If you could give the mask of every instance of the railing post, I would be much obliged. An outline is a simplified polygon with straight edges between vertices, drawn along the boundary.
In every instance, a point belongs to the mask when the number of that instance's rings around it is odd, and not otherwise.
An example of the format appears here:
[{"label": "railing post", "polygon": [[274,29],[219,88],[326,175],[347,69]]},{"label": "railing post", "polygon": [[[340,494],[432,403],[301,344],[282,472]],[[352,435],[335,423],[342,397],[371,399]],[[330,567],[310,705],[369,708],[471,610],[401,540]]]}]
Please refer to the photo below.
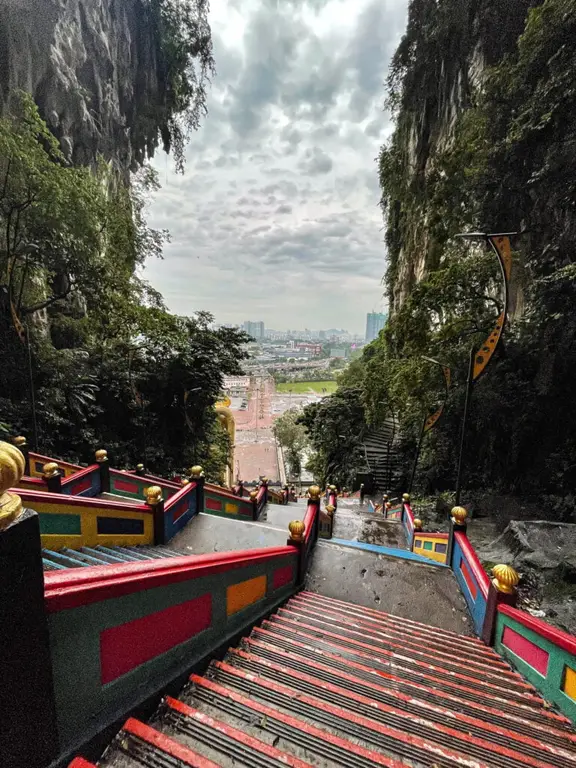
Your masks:
[{"label": "railing post", "polygon": [[190,473],[192,481],[196,483],[196,506],[197,510],[196,513],[198,514],[204,511],[204,490],[205,478],[203,470],[200,465],[196,465],[191,468]]},{"label": "railing post", "polygon": [[454,534],[457,532],[461,532],[466,533],[467,523],[466,523],[468,514],[466,509],[460,506],[456,506],[452,509],[449,524],[449,532],[448,539],[446,563],[449,568],[452,568],[453,560]]},{"label": "railing post", "polygon": [[258,521],[258,498],[259,490],[254,490],[250,492],[250,498],[252,505],[252,517],[253,521]]},{"label": "railing post", "polygon": [[304,534],[305,528],[304,521],[296,520],[290,522],[288,527],[290,535],[287,544],[291,546],[295,546],[298,550],[297,582],[297,586],[299,586],[303,583],[306,571]]},{"label": "railing post", "polygon": [[330,539],[333,535],[334,519],[334,515],[336,508],[333,504],[329,504],[324,507],[329,518],[330,523],[329,527]]},{"label": "railing post", "polygon": [[140,463],[136,466],[135,474],[139,476],[145,476],[146,472],[144,464]]},{"label": "railing post", "polygon": [[49,462],[43,465],[43,478],[50,492],[55,493],[61,493],[61,488],[62,474],[57,463],[55,462]]},{"label": "railing post", "polygon": [[144,490],[146,500],[146,504],[151,508],[153,517],[154,539],[154,544],[157,545],[166,543],[164,511],[164,501],[162,495],[162,489],[158,486],[150,486]]},{"label": "railing post", "polygon": [[100,470],[100,493],[110,493],[110,468],[107,453],[105,449],[100,449],[95,452],[95,458]]},{"label": "railing post", "polygon": [[519,581],[519,576],[515,569],[506,565],[496,565],[492,570],[493,578],[490,583],[485,616],[484,621],[480,635],[482,640],[488,645],[493,645],[494,635],[496,625],[498,605],[505,604],[515,607],[517,600],[517,592],[516,587]]},{"label": "railing post", "polygon": [[0,731],[0,753],[3,757],[2,765],[12,768],[45,767],[55,759],[59,751],[52,677],[52,663],[47,620],[44,603],[44,576],[42,566],[39,520],[37,512],[22,508],[21,497],[7,492],[9,488],[19,484],[25,469],[25,460],[19,449],[8,443],[0,442],[0,649],[0,709],[2,720]]},{"label": "railing post", "polygon": [[13,443],[24,456],[25,464],[24,475],[29,476],[30,474],[30,465],[29,448],[26,437],[22,436],[18,436],[13,439]]},{"label": "railing post", "polygon": [[418,518],[414,518],[414,528],[410,550],[414,552],[414,544],[415,538],[418,533],[422,533],[423,529],[423,525],[422,520]]}]

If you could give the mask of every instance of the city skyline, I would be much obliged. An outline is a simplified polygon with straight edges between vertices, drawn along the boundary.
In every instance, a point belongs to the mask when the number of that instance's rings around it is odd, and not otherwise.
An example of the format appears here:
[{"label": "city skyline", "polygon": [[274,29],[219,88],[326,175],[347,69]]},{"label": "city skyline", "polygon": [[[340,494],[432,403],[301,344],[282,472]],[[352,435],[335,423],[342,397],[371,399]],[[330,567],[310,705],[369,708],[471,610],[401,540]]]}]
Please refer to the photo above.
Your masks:
[{"label": "city skyline", "polygon": [[390,115],[384,107],[386,92],[384,83],[390,59],[405,29],[407,2],[383,3],[378,0],[271,2],[263,0],[212,0],[210,14],[217,73],[208,92],[208,114],[186,148],[185,174],[174,173],[172,160],[159,153],[153,160],[161,186],[150,205],[149,225],[171,232],[171,242],[165,245],[163,260],[149,260],[143,275],[161,292],[170,310],[183,315],[199,310],[210,311],[219,323],[242,323],[251,315],[273,328],[289,328],[295,316],[302,327],[342,326],[363,335],[366,308],[381,308],[384,276],[387,266],[377,162],[380,150],[391,131]]}]

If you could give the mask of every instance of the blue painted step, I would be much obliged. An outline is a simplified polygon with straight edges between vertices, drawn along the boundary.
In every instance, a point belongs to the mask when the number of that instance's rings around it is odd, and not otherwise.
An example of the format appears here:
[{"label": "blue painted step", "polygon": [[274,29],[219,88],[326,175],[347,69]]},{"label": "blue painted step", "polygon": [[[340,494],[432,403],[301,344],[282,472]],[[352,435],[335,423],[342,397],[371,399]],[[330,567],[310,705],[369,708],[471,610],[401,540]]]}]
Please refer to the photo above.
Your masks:
[{"label": "blue painted step", "polygon": [[117,564],[173,557],[185,556],[185,553],[173,551],[163,546],[150,546],[128,547],[114,546],[108,547],[100,545],[94,547],[83,547],[77,550],[67,548],[57,551],[42,549],[42,559],[44,571],[51,571],[69,568],[88,567],[88,566]]}]

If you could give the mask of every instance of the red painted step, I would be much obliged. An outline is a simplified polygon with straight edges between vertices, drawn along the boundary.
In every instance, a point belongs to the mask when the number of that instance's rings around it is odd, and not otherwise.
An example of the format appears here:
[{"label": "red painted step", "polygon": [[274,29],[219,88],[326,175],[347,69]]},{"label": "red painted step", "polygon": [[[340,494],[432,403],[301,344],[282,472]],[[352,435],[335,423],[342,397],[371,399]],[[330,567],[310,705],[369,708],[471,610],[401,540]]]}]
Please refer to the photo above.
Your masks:
[{"label": "red painted step", "polygon": [[323,605],[329,605],[351,611],[355,613],[367,615],[383,621],[396,621],[408,631],[412,628],[416,630],[432,632],[438,636],[457,639],[460,642],[474,646],[479,646],[484,647],[482,641],[477,638],[457,633],[450,630],[440,629],[424,623],[380,611],[376,609],[354,604],[334,598],[328,597],[315,593],[304,591],[298,592],[298,598],[311,600],[317,604],[319,608]]},{"label": "red painted step", "polygon": [[198,730],[199,725],[210,730],[212,737],[226,739],[229,744],[232,740],[242,748],[242,752],[247,751],[260,754],[264,757],[278,762],[279,765],[286,765],[295,768],[311,768],[310,764],[290,755],[287,755],[274,747],[267,744],[246,734],[241,731],[215,719],[177,699],[168,696],[165,701],[167,709],[165,720],[179,733],[188,733],[193,738],[199,739]]},{"label": "red painted step", "polygon": [[332,632],[307,624],[273,616],[270,620],[263,622],[263,626],[296,637],[300,634],[319,640],[328,639],[330,644],[336,644],[345,648],[359,649],[374,656],[382,658],[387,657],[392,660],[399,660],[402,665],[419,671],[427,669],[442,677],[453,679],[476,688],[483,688],[497,695],[508,697],[528,703],[532,701],[535,706],[542,706],[541,698],[531,694],[532,687],[524,682],[512,682],[493,677],[488,681],[460,667],[455,671],[442,662],[434,664],[433,659],[424,655],[417,659],[412,658],[414,654],[402,653],[403,649],[388,649],[369,642],[362,642],[355,638],[349,638],[339,632]]},{"label": "red painted step", "polygon": [[285,665],[265,660],[245,651],[234,649],[229,652],[229,662],[247,674],[253,674],[326,700],[336,702],[343,708],[371,717],[380,722],[389,722],[409,732],[417,721],[419,735],[441,744],[447,741],[458,746],[458,750],[474,751],[477,757],[488,760],[492,753],[514,759],[516,763],[539,768],[543,763],[563,768],[570,764],[576,767],[576,753],[567,751],[453,711],[419,702],[406,695],[399,694],[387,695],[384,689],[365,684],[358,686],[359,690],[353,690],[354,678],[344,673],[327,677],[321,673],[326,670],[320,664],[308,664],[305,675],[295,675],[289,657]]},{"label": "red painted step", "polygon": [[190,680],[194,686],[194,696],[217,707],[228,707],[227,711],[235,711],[231,705],[236,705],[237,716],[250,721],[260,717],[259,724],[262,729],[270,731],[309,750],[314,751],[331,761],[333,765],[349,766],[354,765],[358,768],[372,768],[373,764],[394,768],[410,765],[356,744],[292,716],[286,715],[275,708],[264,705],[212,680],[191,674]]},{"label": "red painted step", "polygon": [[462,642],[456,638],[447,637],[440,632],[426,631],[406,627],[395,621],[380,621],[371,616],[362,615],[351,610],[325,605],[318,605],[307,599],[301,599],[298,594],[288,602],[286,608],[306,608],[315,612],[317,616],[329,617],[333,620],[364,627],[367,632],[377,631],[399,635],[404,639],[418,642],[420,646],[436,648],[451,652],[462,658],[469,658],[494,661],[501,665],[503,661],[499,655],[492,649],[482,643],[471,645]]},{"label": "red painted step", "polygon": [[475,650],[460,649],[456,646],[447,645],[442,639],[410,635],[398,629],[357,619],[351,616],[347,616],[324,609],[320,610],[308,604],[304,605],[296,604],[291,601],[278,615],[301,616],[305,621],[306,617],[314,618],[332,626],[336,626],[356,632],[364,636],[368,634],[375,640],[393,643],[408,650],[413,649],[418,652],[422,649],[429,653],[450,661],[456,660],[463,663],[467,666],[489,669],[501,669],[510,674],[510,668],[503,659],[494,653],[479,652]]},{"label": "red painted step", "polygon": [[96,765],[88,761],[81,757],[77,757],[69,764],[69,768],[97,768]]},{"label": "red painted step", "polygon": [[343,637],[362,640],[378,648],[390,649],[426,663],[433,663],[441,665],[448,670],[464,673],[482,680],[486,679],[500,682],[507,679],[529,690],[533,690],[532,686],[526,683],[517,672],[512,671],[502,660],[495,662],[483,662],[466,659],[461,661],[454,658],[452,654],[436,650],[427,646],[423,648],[417,643],[404,640],[400,637],[388,637],[380,632],[371,632],[368,637],[366,631],[361,628],[354,628],[341,623],[336,624],[327,617],[315,616],[313,611],[293,610],[284,608],[279,610],[271,620],[276,621],[286,618],[291,621],[300,623],[304,626],[331,629]]},{"label": "red painted step", "polygon": [[[520,707],[519,714],[511,714],[498,708],[499,702],[486,696],[480,704],[423,683],[414,683],[402,677],[378,672],[369,666],[325,651],[320,651],[312,646],[295,642],[287,649],[274,644],[275,637],[260,630],[258,637],[264,634],[267,640],[258,640],[254,635],[242,641],[244,647],[254,655],[289,665],[301,674],[311,674],[308,670],[310,665],[331,675],[339,676],[347,680],[349,685],[364,686],[373,691],[383,691],[388,696],[404,697],[414,703],[419,701],[468,715],[498,726],[504,726],[512,731],[539,739],[548,739],[551,743],[566,749],[576,749],[576,735],[565,730],[559,730],[565,726],[564,719],[547,710],[543,710],[540,722],[528,718]],[[534,714],[532,709],[527,714]]]}]

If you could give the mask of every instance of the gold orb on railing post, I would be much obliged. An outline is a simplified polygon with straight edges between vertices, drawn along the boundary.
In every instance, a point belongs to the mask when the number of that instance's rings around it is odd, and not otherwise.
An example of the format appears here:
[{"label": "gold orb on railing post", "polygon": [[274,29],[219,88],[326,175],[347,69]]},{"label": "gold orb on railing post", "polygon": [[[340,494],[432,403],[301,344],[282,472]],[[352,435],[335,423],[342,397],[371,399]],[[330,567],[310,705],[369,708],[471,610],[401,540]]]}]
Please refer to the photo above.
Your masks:
[{"label": "gold orb on railing post", "polygon": [[156,506],[163,501],[162,494],[162,489],[158,486],[151,486],[144,489],[144,495],[146,499],[146,504],[150,506]]},{"label": "gold orb on railing post", "polygon": [[319,500],[321,494],[321,490],[319,486],[317,485],[313,485],[308,488],[308,493],[310,500],[315,500],[315,501]]},{"label": "gold orb on railing post", "polygon": [[421,519],[415,517],[414,522],[414,530],[417,531],[422,531],[423,527],[423,523]]},{"label": "gold orb on railing post", "polygon": [[22,446],[26,445],[27,440],[26,437],[22,436],[16,436],[18,437],[14,437],[12,441],[14,445],[20,449]]},{"label": "gold orb on railing post", "polygon": [[199,465],[195,465],[190,468],[190,474],[193,479],[197,479],[201,477],[203,473],[203,468]]},{"label": "gold orb on railing post", "polygon": [[466,525],[468,514],[467,510],[461,506],[456,506],[452,508],[451,513],[452,522],[456,525],[462,527]]},{"label": "gold orb on railing post", "polygon": [[253,502],[257,500],[259,492],[258,490],[252,490],[250,493],[250,498]]},{"label": "gold orb on railing post", "polygon": [[514,594],[520,579],[519,575],[513,567],[504,564],[500,564],[493,567],[492,572],[493,577],[492,583],[497,591],[506,594]]},{"label": "gold orb on railing post", "polygon": [[104,463],[108,461],[107,450],[103,449],[99,449],[95,451],[95,458],[97,463]]},{"label": "gold orb on railing post", "polygon": [[404,504],[409,504],[410,502],[410,494],[406,493],[405,492],[402,496],[402,500]]},{"label": "gold orb on railing post", "polygon": [[16,446],[6,442],[0,441],[0,532],[22,514],[22,500],[17,494],[9,493],[9,489],[18,485],[24,473],[25,461],[23,454]]},{"label": "gold orb on railing post", "polygon": [[335,510],[335,506],[331,504],[327,504],[325,507],[325,511],[331,516],[334,514]]},{"label": "gold orb on railing post", "polygon": [[302,542],[305,530],[305,526],[303,522],[299,520],[295,520],[290,522],[288,527],[290,534],[290,540],[294,542]]},{"label": "gold orb on railing post", "polygon": [[190,480],[188,478],[184,478],[182,479],[181,480],[181,484],[182,486],[186,486],[186,485],[190,484]]},{"label": "gold orb on railing post", "polygon": [[55,462],[48,462],[43,465],[42,471],[44,479],[47,479],[58,476],[59,472],[59,465]]}]

